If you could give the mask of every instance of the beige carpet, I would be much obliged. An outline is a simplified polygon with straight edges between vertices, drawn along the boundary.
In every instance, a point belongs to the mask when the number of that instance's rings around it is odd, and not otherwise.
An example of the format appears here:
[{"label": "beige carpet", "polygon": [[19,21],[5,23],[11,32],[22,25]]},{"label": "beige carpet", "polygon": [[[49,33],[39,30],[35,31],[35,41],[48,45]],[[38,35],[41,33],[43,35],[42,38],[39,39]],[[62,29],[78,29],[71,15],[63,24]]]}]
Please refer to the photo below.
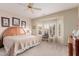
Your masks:
[{"label": "beige carpet", "polygon": [[[67,56],[67,47],[63,45],[57,44],[58,43],[49,42],[43,41],[45,42],[41,42],[41,44],[35,47],[29,49],[18,55],[16,56]],[[2,56],[6,56],[6,54],[4,48],[1,48],[0,51],[0,55]]]}]

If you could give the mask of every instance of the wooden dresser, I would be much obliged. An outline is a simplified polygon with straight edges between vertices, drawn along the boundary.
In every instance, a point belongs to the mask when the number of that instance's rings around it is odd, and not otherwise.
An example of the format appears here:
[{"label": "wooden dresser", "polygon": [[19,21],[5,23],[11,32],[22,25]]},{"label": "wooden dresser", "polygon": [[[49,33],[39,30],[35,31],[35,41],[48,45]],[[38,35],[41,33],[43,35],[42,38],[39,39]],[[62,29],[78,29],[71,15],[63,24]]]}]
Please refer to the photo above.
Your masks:
[{"label": "wooden dresser", "polygon": [[[71,37],[73,36],[69,36],[68,41],[68,55],[71,56],[79,56],[79,38],[75,38],[75,40]],[[75,44],[74,45],[74,43],[75,43]]]}]

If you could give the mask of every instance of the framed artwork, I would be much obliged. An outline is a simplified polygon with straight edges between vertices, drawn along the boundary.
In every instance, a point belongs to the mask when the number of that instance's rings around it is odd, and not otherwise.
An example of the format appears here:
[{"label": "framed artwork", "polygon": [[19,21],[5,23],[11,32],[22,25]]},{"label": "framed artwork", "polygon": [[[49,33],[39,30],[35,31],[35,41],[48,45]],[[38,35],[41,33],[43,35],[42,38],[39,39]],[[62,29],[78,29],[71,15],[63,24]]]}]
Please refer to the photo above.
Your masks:
[{"label": "framed artwork", "polygon": [[10,25],[10,18],[5,17],[1,17],[1,26],[4,27],[9,27]]},{"label": "framed artwork", "polygon": [[26,28],[26,21],[21,21],[21,27],[22,27]]},{"label": "framed artwork", "polygon": [[15,17],[12,17],[12,25],[15,26],[20,26],[20,19]]}]

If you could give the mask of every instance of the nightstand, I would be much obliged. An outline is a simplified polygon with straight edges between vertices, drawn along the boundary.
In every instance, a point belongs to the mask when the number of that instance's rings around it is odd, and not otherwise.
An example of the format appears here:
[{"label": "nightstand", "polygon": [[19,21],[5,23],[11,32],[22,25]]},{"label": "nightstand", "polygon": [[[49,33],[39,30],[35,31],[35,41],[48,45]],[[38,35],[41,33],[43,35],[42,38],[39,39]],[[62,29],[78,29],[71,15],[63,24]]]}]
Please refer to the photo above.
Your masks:
[{"label": "nightstand", "polygon": [[0,40],[0,48],[4,47],[3,46],[3,40]]}]

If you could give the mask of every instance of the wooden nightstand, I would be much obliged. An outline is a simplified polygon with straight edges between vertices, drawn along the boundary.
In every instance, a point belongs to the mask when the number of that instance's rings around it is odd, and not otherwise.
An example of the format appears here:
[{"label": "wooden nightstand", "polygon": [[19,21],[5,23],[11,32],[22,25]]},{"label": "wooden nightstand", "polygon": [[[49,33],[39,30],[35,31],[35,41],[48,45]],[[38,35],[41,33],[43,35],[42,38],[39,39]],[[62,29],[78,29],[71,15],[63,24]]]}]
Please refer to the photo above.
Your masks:
[{"label": "wooden nightstand", "polygon": [[3,46],[3,40],[0,40],[0,48],[4,47]]}]

